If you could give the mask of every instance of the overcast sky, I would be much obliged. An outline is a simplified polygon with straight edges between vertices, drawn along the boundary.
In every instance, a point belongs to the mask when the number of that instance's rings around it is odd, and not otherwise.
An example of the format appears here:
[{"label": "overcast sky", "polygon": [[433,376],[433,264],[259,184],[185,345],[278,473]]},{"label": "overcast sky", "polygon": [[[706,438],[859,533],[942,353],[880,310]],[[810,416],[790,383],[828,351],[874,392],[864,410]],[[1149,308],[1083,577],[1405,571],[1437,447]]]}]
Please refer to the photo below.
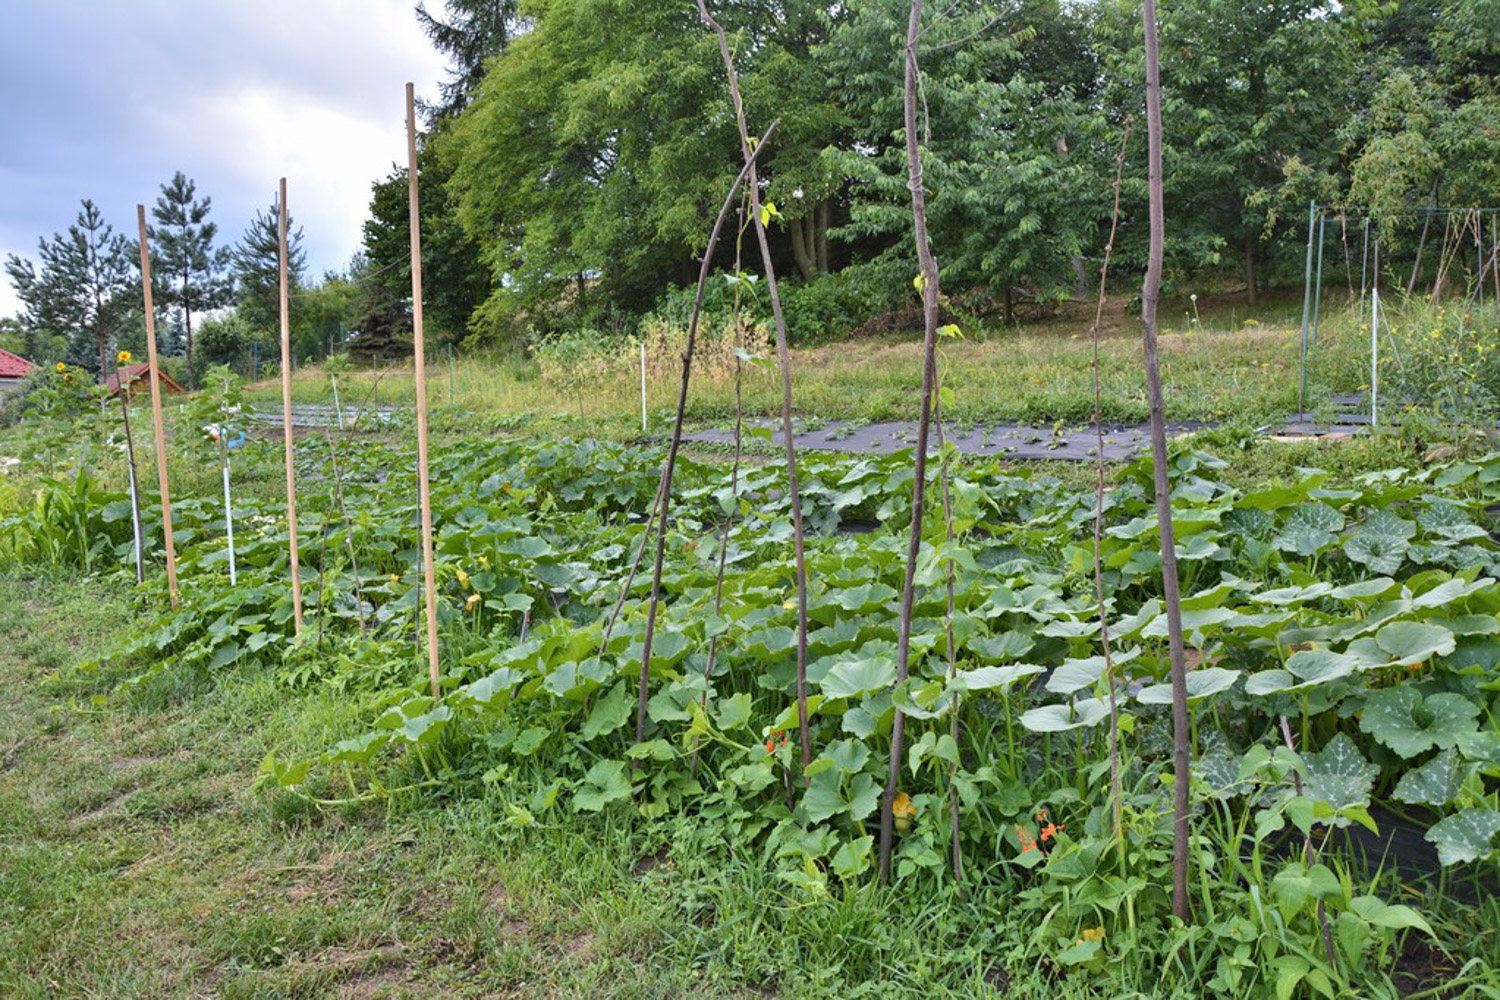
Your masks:
[{"label": "overcast sky", "polygon": [[[415,21],[410,0],[0,0],[0,135],[0,258],[11,252],[35,258],[37,238],[67,228],[85,196],[94,199],[116,231],[135,236],[137,202],[151,206],[164,183],[179,169],[197,182],[199,196],[211,195],[222,242],[237,241],[257,209],[269,207],[279,177],[288,177],[288,211],[304,230],[310,275],[344,267],[357,248],[372,183],[405,158],[404,83],[414,81],[419,96],[433,97],[445,66]],[[18,305],[9,284],[0,277],[0,316],[14,314]]]}]

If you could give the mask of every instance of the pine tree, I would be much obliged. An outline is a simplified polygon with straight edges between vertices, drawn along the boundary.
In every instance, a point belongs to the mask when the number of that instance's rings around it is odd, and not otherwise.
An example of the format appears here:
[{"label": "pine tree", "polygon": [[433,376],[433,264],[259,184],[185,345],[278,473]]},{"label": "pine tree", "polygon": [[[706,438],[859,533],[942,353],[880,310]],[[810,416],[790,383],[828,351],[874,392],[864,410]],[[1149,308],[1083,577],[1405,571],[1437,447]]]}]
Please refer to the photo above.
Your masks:
[{"label": "pine tree", "polygon": [[520,28],[517,0],[445,0],[445,20],[428,13],[425,3],[419,2],[416,8],[418,22],[438,50],[451,57],[450,80],[440,84],[441,103],[426,108],[432,120],[454,116],[464,109],[477,91],[484,76],[488,58],[504,49]]},{"label": "pine tree", "polygon": [[24,305],[23,321],[29,334],[28,349],[34,345],[43,330],[67,337],[67,355],[79,365],[104,373],[108,341],[118,336],[131,308],[133,246],[125,237],[115,233],[92,200],[84,199],[76,221],[66,232],[39,241],[40,269],[30,261],[11,254],[4,267]]},{"label": "pine tree", "polygon": [[[232,267],[235,283],[235,302],[239,314],[256,332],[279,331],[279,247],[278,208],[274,202],[267,212],[258,212],[239,243],[232,251]],[[302,246],[302,232],[288,215],[288,253],[289,289],[294,291],[300,286],[305,269],[305,252]]]},{"label": "pine tree", "polygon": [[154,277],[161,282],[157,301],[163,308],[176,309],[180,316],[189,366],[193,358],[193,317],[226,304],[231,290],[225,274],[229,264],[228,248],[215,249],[213,243],[217,233],[217,224],[206,220],[211,206],[211,198],[195,199],[195,183],[178,170],[169,184],[164,184],[151,213],[157,224],[149,229],[156,263]]}]

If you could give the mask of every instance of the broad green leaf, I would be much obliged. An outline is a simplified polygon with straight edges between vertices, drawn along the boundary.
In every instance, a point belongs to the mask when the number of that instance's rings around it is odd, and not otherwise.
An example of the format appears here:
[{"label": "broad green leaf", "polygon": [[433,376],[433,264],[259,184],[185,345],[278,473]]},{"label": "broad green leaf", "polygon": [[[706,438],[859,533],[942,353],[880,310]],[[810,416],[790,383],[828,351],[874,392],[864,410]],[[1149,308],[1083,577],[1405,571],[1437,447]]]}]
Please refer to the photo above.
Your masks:
[{"label": "broad green leaf", "polygon": [[1394,791],[1394,797],[1402,802],[1440,807],[1445,806],[1456,798],[1462,789],[1473,767],[1462,763],[1456,749],[1445,749],[1419,768],[1408,770],[1399,780]]},{"label": "broad green leaf", "polygon": [[1273,542],[1280,550],[1307,557],[1314,556],[1336,540],[1336,533],[1344,528],[1344,517],[1338,510],[1322,502],[1309,501],[1292,508],[1287,514],[1281,528],[1274,537]]},{"label": "broad green leaf", "polygon": [[716,705],[717,715],[716,722],[720,729],[728,731],[747,725],[750,719],[752,710],[752,699],[749,693],[739,692],[729,697],[719,700]]},{"label": "broad green leaf", "polygon": [[626,776],[626,763],[618,760],[600,760],[595,763],[584,776],[583,782],[575,792],[572,801],[573,811],[599,812],[612,802],[629,797],[632,790],[631,782]]},{"label": "broad green leaf", "polygon": [[1500,812],[1487,808],[1469,808],[1447,817],[1428,830],[1424,838],[1436,846],[1441,864],[1445,866],[1474,861],[1490,857],[1493,853],[1492,843],[1500,828]]},{"label": "broad green leaf", "polygon": [[1455,746],[1463,735],[1476,731],[1479,708],[1465,696],[1451,693],[1438,693],[1424,700],[1417,688],[1406,686],[1379,689],[1370,693],[1360,718],[1360,727],[1402,757],[1409,759],[1434,747],[1449,748]]},{"label": "broad green leaf", "polygon": [[958,671],[955,676],[955,686],[970,692],[998,688],[1007,689],[1017,681],[1043,672],[1044,668],[1033,664],[1012,664],[1005,666],[990,666]]},{"label": "broad green leaf", "polygon": [[1433,624],[1403,620],[1386,625],[1375,634],[1375,641],[1387,655],[1388,659],[1398,665],[1412,665],[1422,663],[1434,656],[1442,656],[1452,653],[1455,647],[1454,635],[1447,629]]},{"label": "broad green leaf", "polygon": [[[1240,675],[1238,670],[1215,667],[1207,667],[1189,671],[1186,676],[1188,697],[1190,701],[1210,696],[1231,688]],[[1136,696],[1138,701],[1147,704],[1172,704],[1172,686],[1169,681],[1143,688]]]},{"label": "broad green leaf", "polygon": [[1057,732],[1093,726],[1107,718],[1109,713],[1107,704],[1100,698],[1091,698],[1068,704],[1055,704],[1033,708],[1022,714],[1021,721],[1026,728],[1035,732]]},{"label": "broad green leaf", "polygon": [[838,740],[828,744],[819,759],[829,759],[843,774],[853,774],[861,770],[870,757],[870,748],[863,742],[857,739]]},{"label": "broad green leaf", "polygon": [[1390,905],[1372,895],[1365,895],[1352,898],[1350,902],[1350,910],[1374,926],[1394,930],[1411,929],[1418,930],[1430,936],[1434,935],[1432,928],[1418,912],[1405,905]]},{"label": "broad green leaf", "polygon": [[625,724],[634,706],[634,700],[627,692],[624,680],[618,682],[607,694],[596,702],[581,731],[584,741],[590,741],[600,735],[605,735],[613,732]]},{"label": "broad green leaf", "polygon": [[968,640],[967,649],[982,660],[991,661],[1009,661],[1024,655],[1034,647],[1034,641],[1027,633],[1011,631],[994,637],[978,637]]},{"label": "broad green leaf", "polygon": [[[1303,758],[1306,768],[1304,794],[1315,801],[1326,802],[1336,811],[1352,807],[1368,806],[1374,782],[1379,773],[1379,767],[1367,762],[1352,739],[1344,733],[1338,733],[1320,752],[1305,754]],[[1347,826],[1349,821],[1341,816],[1335,816],[1331,822],[1336,826]]]},{"label": "broad green leaf", "polygon": [[829,699],[857,697],[867,692],[882,690],[890,687],[896,680],[896,669],[893,660],[884,655],[874,655],[869,657],[843,659],[832,667],[822,680],[821,687],[823,694]]},{"label": "broad green leaf", "polygon": [[1253,696],[1309,688],[1339,679],[1352,673],[1358,663],[1352,657],[1327,650],[1303,650],[1292,654],[1287,660],[1285,669],[1263,671],[1249,676],[1246,685],[1246,693]]},{"label": "broad green leaf", "polygon": [[1391,575],[1398,571],[1410,546],[1409,540],[1416,531],[1415,524],[1388,511],[1376,511],[1344,542],[1343,551],[1350,560],[1359,563],[1380,574]]}]

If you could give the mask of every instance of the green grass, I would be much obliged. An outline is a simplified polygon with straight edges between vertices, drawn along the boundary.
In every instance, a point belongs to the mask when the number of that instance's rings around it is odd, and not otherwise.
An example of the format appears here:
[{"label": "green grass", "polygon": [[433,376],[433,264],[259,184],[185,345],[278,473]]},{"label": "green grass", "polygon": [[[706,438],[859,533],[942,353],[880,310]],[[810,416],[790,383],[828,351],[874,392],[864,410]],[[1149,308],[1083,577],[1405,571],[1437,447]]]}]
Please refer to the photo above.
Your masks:
[{"label": "green grass", "polygon": [[[1297,408],[1300,301],[1284,295],[1251,312],[1234,303],[1199,302],[1199,323],[1192,323],[1187,302],[1164,307],[1161,352],[1169,419],[1262,422],[1280,419]],[[1087,422],[1093,413],[1091,307],[1075,303],[1047,318],[1008,328],[979,328],[964,340],[943,345],[942,380],[956,395],[949,416],[961,421]],[[580,400],[543,381],[534,363],[510,357],[460,356],[451,369],[443,358],[429,368],[429,397],[455,427],[495,424],[621,438],[640,433],[639,361],[633,344],[622,344],[615,362],[595,375]],[[793,351],[794,410],[802,416],[860,421],[913,418],[922,364],[919,337],[910,334],[845,341]],[[1103,414],[1109,421],[1142,422],[1147,414],[1138,319],[1115,302],[1106,315],[1101,341]],[[1363,344],[1353,313],[1326,300],[1319,363],[1310,376],[1310,400],[1358,388],[1362,374],[1357,364]],[[341,374],[341,397],[346,405],[411,405],[415,394],[410,364],[403,367]],[[688,416],[695,423],[725,422],[734,412],[732,381],[698,375],[689,393]],[[652,358],[646,405],[656,433],[665,430],[677,397],[677,375],[671,358]],[[780,377],[774,366],[745,366],[744,403],[750,416],[771,416],[780,412]],[[319,368],[298,370],[292,390],[297,402],[333,402],[328,378]],[[275,408],[280,398],[279,382],[259,382],[249,394],[258,406]]]},{"label": "green grass", "polygon": [[[250,782],[265,752],[304,753],[352,730],[367,705],[326,691],[295,694],[269,673],[243,672],[200,684],[176,671],[130,697],[97,698],[117,681],[78,668],[110,645],[133,611],[114,586],[102,582],[0,576],[0,678],[10,694],[0,711],[0,995],[9,998],[318,997],[983,997],[1030,974],[1007,966],[1021,927],[993,923],[1003,899],[909,898],[869,889],[826,903],[810,902],[774,882],[758,855],[710,865],[687,821],[668,844],[644,841],[619,820],[519,833],[505,825],[499,798],[409,801],[394,812],[311,813],[297,800],[250,793]],[[1054,983],[1049,996],[1118,996]]]}]

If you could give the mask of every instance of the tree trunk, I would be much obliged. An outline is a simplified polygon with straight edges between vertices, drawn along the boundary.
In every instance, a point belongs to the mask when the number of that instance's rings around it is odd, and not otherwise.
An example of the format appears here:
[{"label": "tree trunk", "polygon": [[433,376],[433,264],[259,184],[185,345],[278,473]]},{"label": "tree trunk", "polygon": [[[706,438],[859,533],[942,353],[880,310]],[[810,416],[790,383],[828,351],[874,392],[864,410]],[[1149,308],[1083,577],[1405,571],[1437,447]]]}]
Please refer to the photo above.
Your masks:
[{"label": "tree trunk", "polygon": [[1164,404],[1157,352],[1156,313],[1160,289],[1164,243],[1164,225],[1160,75],[1154,0],[1144,0],[1143,13],[1146,66],[1146,99],[1149,143],[1148,172],[1150,220],[1149,255],[1142,297],[1142,324],[1145,368],[1147,377],[1155,493],[1155,504],[1162,561],[1163,593],[1167,622],[1172,693],[1174,758],[1173,910],[1182,921],[1189,920],[1188,885],[1189,851],[1188,815],[1191,754],[1185,661],[1168,468],[1168,451],[1165,431]]},{"label": "tree trunk", "polygon": [[805,281],[811,280],[816,272],[813,256],[809,249],[809,233],[812,227],[810,216],[793,218],[788,226],[795,263],[801,278]]},{"label": "tree trunk", "polygon": [[1253,231],[1247,230],[1244,237],[1244,256],[1245,276],[1247,284],[1246,300],[1249,307],[1258,307],[1258,279],[1256,265],[1256,241]]},{"label": "tree trunk", "polygon": [[817,215],[816,248],[817,265],[819,273],[825,275],[830,272],[829,257],[829,230],[831,226],[831,204],[827,199],[819,203]]},{"label": "tree trunk", "polygon": [[[1422,257],[1429,230],[1432,214],[1430,210],[1425,216],[1411,275],[1409,279],[1406,291],[1408,295],[1412,294],[1419,274]],[[1435,206],[1440,179],[1440,175],[1436,175],[1429,196],[1429,209]]]},{"label": "tree trunk", "polygon": [[1009,325],[1014,324],[1015,320],[1013,287],[1008,284],[1004,285],[1003,300],[1003,311],[1005,323]]}]

